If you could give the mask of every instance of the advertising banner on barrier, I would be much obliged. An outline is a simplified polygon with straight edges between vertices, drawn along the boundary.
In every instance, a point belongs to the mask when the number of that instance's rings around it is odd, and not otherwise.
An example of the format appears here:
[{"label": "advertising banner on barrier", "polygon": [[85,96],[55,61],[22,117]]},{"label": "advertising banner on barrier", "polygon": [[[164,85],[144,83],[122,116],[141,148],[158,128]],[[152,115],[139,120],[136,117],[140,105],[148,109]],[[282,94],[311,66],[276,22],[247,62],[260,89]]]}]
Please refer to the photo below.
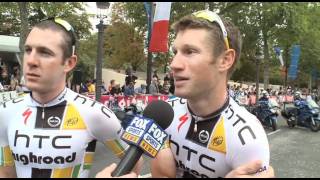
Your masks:
[{"label": "advertising banner on barrier", "polygon": [[[102,103],[108,107],[110,108],[111,105],[115,105],[112,103],[117,103],[118,106],[123,109],[125,107],[131,106],[129,105],[132,103],[136,103],[140,102],[141,103],[145,106],[152,101],[157,100],[161,100],[165,101],[170,97],[166,95],[138,95],[133,97],[125,96],[118,96],[102,95],[101,98],[101,103]],[[95,99],[95,96],[93,95],[89,95],[90,98]]]},{"label": "advertising banner on barrier", "polygon": [[[256,104],[256,96],[254,95],[250,95],[249,97],[245,96],[239,97],[238,100],[240,105],[252,105]],[[281,95],[279,96],[270,96],[271,99],[275,99],[277,102],[281,104],[285,102],[290,103],[294,101],[294,97],[291,95],[289,95],[285,96]]]},{"label": "advertising banner on barrier", "polygon": [[[145,106],[150,102],[154,100],[162,100],[166,101],[169,97],[170,96],[162,95],[159,96],[155,95],[138,95],[134,97],[120,96],[115,97],[107,95],[103,95],[102,97],[101,95],[101,102],[105,105],[110,108],[116,104],[118,107],[122,108],[130,106],[131,103],[141,103]],[[256,99],[255,95],[250,95],[249,97],[245,96],[241,97],[240,100],[240,104],[245,105],[253,105],[256,103]],[[285,96],[271,96],[269,97],[275,99],[279,103],[288,102],[293,102],[293,96],[289,95]],[[94,95],[89,95],[90,98],[95,99]]]}]

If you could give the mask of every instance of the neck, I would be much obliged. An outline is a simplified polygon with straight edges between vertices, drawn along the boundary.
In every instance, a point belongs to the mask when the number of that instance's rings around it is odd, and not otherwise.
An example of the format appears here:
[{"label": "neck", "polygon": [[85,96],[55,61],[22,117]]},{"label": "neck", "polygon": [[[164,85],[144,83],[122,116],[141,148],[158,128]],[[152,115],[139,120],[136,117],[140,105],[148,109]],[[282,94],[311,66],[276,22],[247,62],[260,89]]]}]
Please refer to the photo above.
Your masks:
[{"label": "neck", "polygon": [[221,108],[224,104],[227,98],[228,94],[226,90],[226,84],[225,87],[218,86],[209,93],[199,98],[199,97],[195,99],[188,99],[188,104],[190,108],[194,114],[201,117],[205,117],[211,114]]},{"label": "neck", "polygon": [[39,103],[45,105],[43,104],[48,104],[49,102],[53,100],[62,93],[62,92],[65,88],[66,84],[64,84],[58,87],[53,90],[46,92],[40,92],[32,91],[32,98],[38,102]]}]

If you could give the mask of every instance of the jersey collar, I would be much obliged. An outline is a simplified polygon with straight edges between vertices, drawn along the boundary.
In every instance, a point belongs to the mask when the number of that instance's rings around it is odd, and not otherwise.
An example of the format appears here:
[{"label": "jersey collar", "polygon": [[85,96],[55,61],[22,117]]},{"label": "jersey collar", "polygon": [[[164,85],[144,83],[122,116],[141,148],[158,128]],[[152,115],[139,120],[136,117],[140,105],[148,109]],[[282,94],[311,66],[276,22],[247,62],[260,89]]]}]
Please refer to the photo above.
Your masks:
[{"label": "jersey collar", "polygon": [[27,98],[27,102],[29,106],[34,107],[50,107],[58,104],[64,101],[65,99],[66,94],[69,92],[69,89],[65,87],[63,91],[55,98],[48,103],[46,104],[42,104],[38,102],[34,99],[33,100],[32,93],[33,92],[30,92]]},{"label": "jersey collar", "polygon": [[229,101],[229,95],[228,93],[224,103],[222,107],[212,113],[211,113],[208,115],[203,117],[195,115],[190,108],[187,102],[187,106],[188,110],[189,111],[192,117],[198,121],[202,121],[212,119],[218,116],[220,116],[223,111],[228,107],[230,99]]}]

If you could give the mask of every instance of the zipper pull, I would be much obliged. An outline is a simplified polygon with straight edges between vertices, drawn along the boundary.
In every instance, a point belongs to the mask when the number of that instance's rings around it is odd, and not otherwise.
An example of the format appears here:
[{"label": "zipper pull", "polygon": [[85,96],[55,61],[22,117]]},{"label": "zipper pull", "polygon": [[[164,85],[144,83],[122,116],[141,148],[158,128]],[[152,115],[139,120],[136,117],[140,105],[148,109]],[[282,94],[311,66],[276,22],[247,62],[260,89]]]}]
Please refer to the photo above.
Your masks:
[{"label": "zipper pull", "polygon": [[195,134],[197,131],[197,122],[199,121],[195,120],[194,131]]},{"label": "zipper pull", "polygon": [[42,120],[44,120],[45,114],[44,109],[44,105],[42,108]]}]

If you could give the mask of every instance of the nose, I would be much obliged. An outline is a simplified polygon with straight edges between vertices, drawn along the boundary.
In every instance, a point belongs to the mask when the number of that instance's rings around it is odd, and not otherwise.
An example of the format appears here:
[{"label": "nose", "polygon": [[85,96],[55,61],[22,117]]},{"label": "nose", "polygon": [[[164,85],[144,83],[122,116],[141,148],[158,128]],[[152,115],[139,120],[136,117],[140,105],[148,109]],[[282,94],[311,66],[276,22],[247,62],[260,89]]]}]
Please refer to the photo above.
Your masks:
[{"label": "nose", "polygon": [[181,56],[178,51],[174,56],[170,65],[170,68],[174,71],[178,71],[184,69],[184,64]]},{"label": "nose", "polygon": [[32,52],[25,52],[24,55],[24,64],[25,62],[27,66],[32,67],[37,67],[39,64],[39,60],[35,51],[35,50],[30,51]]}]

